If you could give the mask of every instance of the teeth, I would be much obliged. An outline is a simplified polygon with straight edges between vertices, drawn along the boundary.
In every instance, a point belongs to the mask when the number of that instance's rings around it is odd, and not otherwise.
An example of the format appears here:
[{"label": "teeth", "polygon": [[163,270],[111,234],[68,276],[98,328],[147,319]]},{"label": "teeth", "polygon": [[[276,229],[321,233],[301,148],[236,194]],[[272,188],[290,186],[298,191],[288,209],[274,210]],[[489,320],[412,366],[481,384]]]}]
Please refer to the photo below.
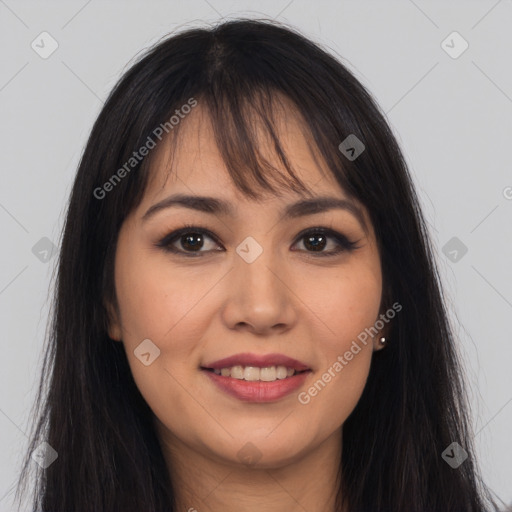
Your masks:
[{"label": "teeth", "polygon": [[283,366],[273,366],[261,368],[249,366],[244,367],[239,365],[230,368],[214,369],[215,374],[233,378],[240,380],[253,381],[258,381],[271,382],[277,380],[281,380],[292,376],[296,373],[294,369]]},{"label": "teeth", "polygon": [[260,368],[247,366],[244,370],[243,375],[244,380],[249,381],[253,381],[260,380]]},{"label": "teeth", "polygon": [[[260,380],[263,381],[273,381],[277,379],[278,378],[278,372],[275,366],[270,367],[262,368],[261,368],[259,374],[260,372]],[[285,377],[286,375],[286,368],[281,366],[277,368],[285,369]],[[279,371],[279,375],[283,374]]]},{"label": "teeth", "polygon": [[241,381],[244,377],[244,374],[243,367],[241,366],[235,366],[231,368],[230,376],[233,378],[240,379]]}]

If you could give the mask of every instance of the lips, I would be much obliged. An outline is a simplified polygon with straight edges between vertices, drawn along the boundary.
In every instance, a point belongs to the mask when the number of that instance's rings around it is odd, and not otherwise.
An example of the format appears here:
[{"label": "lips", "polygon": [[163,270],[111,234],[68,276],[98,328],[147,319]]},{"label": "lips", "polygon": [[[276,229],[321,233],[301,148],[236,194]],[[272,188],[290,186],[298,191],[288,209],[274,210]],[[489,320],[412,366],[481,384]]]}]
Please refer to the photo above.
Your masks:
[{"label": "lips", "polygon": [[272,354],[260,355],[248,353],[241,353],[202,365],[202,369],[207,369],[218,370],[235,366],[241,366],[245,367],[249,366],[262,368],[274,366],[283,366],[294,369],[298,372],[308,370],[310,369],[308,365],[297,360],[281,354]]},{"label": "lips", "polygon": [[[298,390],[305,382],[312,370],[305,363],[281,354],[273,354],[261,355],[245,353],[232,356],[205,364],[201,369],[214,385],[223,392],[242,401],[251,402],[275,402]],[[239,373],[243,367],[252,375],[255,369],[257,374],[261,368],[261,380],[245,377],[249,380],[244,380]],[[231,372],[236,370],[237,375],[234,379]]]}]

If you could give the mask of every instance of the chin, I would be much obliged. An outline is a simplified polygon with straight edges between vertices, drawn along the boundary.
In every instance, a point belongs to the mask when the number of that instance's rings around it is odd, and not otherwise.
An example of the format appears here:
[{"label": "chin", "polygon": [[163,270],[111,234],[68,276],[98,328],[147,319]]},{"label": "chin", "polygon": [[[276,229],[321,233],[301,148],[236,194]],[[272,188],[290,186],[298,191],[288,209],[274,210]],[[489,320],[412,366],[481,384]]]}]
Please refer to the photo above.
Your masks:
[{"label": "chin", "polygon": [[243,466],[248,468],[261,469],[276,469],[290,465],[299,460],[306,449],[300,443],[289,436],[277,436],[271,439],[268,438],[268,432],[264,435],[258,436],[244,436],[244,440],[237,439],[229,441],[229,452],[218,453],[218,445],[216,450],[217,454],[226,460],[231,465]]}]

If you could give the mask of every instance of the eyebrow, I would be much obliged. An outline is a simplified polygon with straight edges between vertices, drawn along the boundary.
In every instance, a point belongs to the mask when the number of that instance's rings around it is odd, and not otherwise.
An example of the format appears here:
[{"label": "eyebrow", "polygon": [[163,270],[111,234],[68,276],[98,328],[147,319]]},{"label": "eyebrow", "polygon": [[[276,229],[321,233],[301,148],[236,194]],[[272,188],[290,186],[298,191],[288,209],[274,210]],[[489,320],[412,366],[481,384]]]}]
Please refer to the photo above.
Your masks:
[{"label": "eyebrow", "polygon": [[[235,210],[229,202],[214,197],[180,194],[176,194],[168,197],[150,207],[142,217],[142,221],[146,221],[158,212],[171,207],[182,207],[215,215],[235,216]],[[349,200],[333,197],[321,196],[310,199],[305,199],[286,206],[281,216],[281,220],[297,218],[309,215],[325,212],[334,209],[343,209],[353,214],[362,226],[365,231],[367,231],[367,226],[362,211],[356,204]]]}]

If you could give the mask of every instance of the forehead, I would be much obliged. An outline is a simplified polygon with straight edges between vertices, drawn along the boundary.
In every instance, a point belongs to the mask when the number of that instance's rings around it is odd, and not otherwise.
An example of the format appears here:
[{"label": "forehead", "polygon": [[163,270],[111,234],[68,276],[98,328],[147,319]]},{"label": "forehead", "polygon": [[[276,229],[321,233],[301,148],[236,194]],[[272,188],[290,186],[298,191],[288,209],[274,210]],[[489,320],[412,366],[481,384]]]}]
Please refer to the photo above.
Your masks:
[{"label": "forehead", "polygon": [[[177,133],[170,132],[154,150],[149,168],[149,178],[145,198],[155,198],[178,188],[183,189],[190,193],[218,192],[225,196],[245,199],[241,191],[237,189],[228,171],[217,145],[216,135],[208,110],[199,104],[183,121]],[[342,189],[328,168],[313,142],[302,117],[289,101],[281,99],[275,105],[272,114],[275,133],[294,173],[313,194],[336,193],[344,197]],[[289,186],[277,185],[277,180],[281,181],[291,179],[276,151],[274,142],[267,127],[259,116],[255,115],[248,120],[252,133],[248,134],[251,144],[255,145],[259,156],[270,165],[265,165],[265,176],[277,190],[279,196],[296,196]],[[269,198],[275,197],[276,193],[261,190],[263,194]],[[230,140],[244,140],[225,133]],[[249,169],[239,168],[240,173],[250,174]],[[237,149],[243,158],[244,146]],[[255,182],[254,187],[259,188]]]}]

